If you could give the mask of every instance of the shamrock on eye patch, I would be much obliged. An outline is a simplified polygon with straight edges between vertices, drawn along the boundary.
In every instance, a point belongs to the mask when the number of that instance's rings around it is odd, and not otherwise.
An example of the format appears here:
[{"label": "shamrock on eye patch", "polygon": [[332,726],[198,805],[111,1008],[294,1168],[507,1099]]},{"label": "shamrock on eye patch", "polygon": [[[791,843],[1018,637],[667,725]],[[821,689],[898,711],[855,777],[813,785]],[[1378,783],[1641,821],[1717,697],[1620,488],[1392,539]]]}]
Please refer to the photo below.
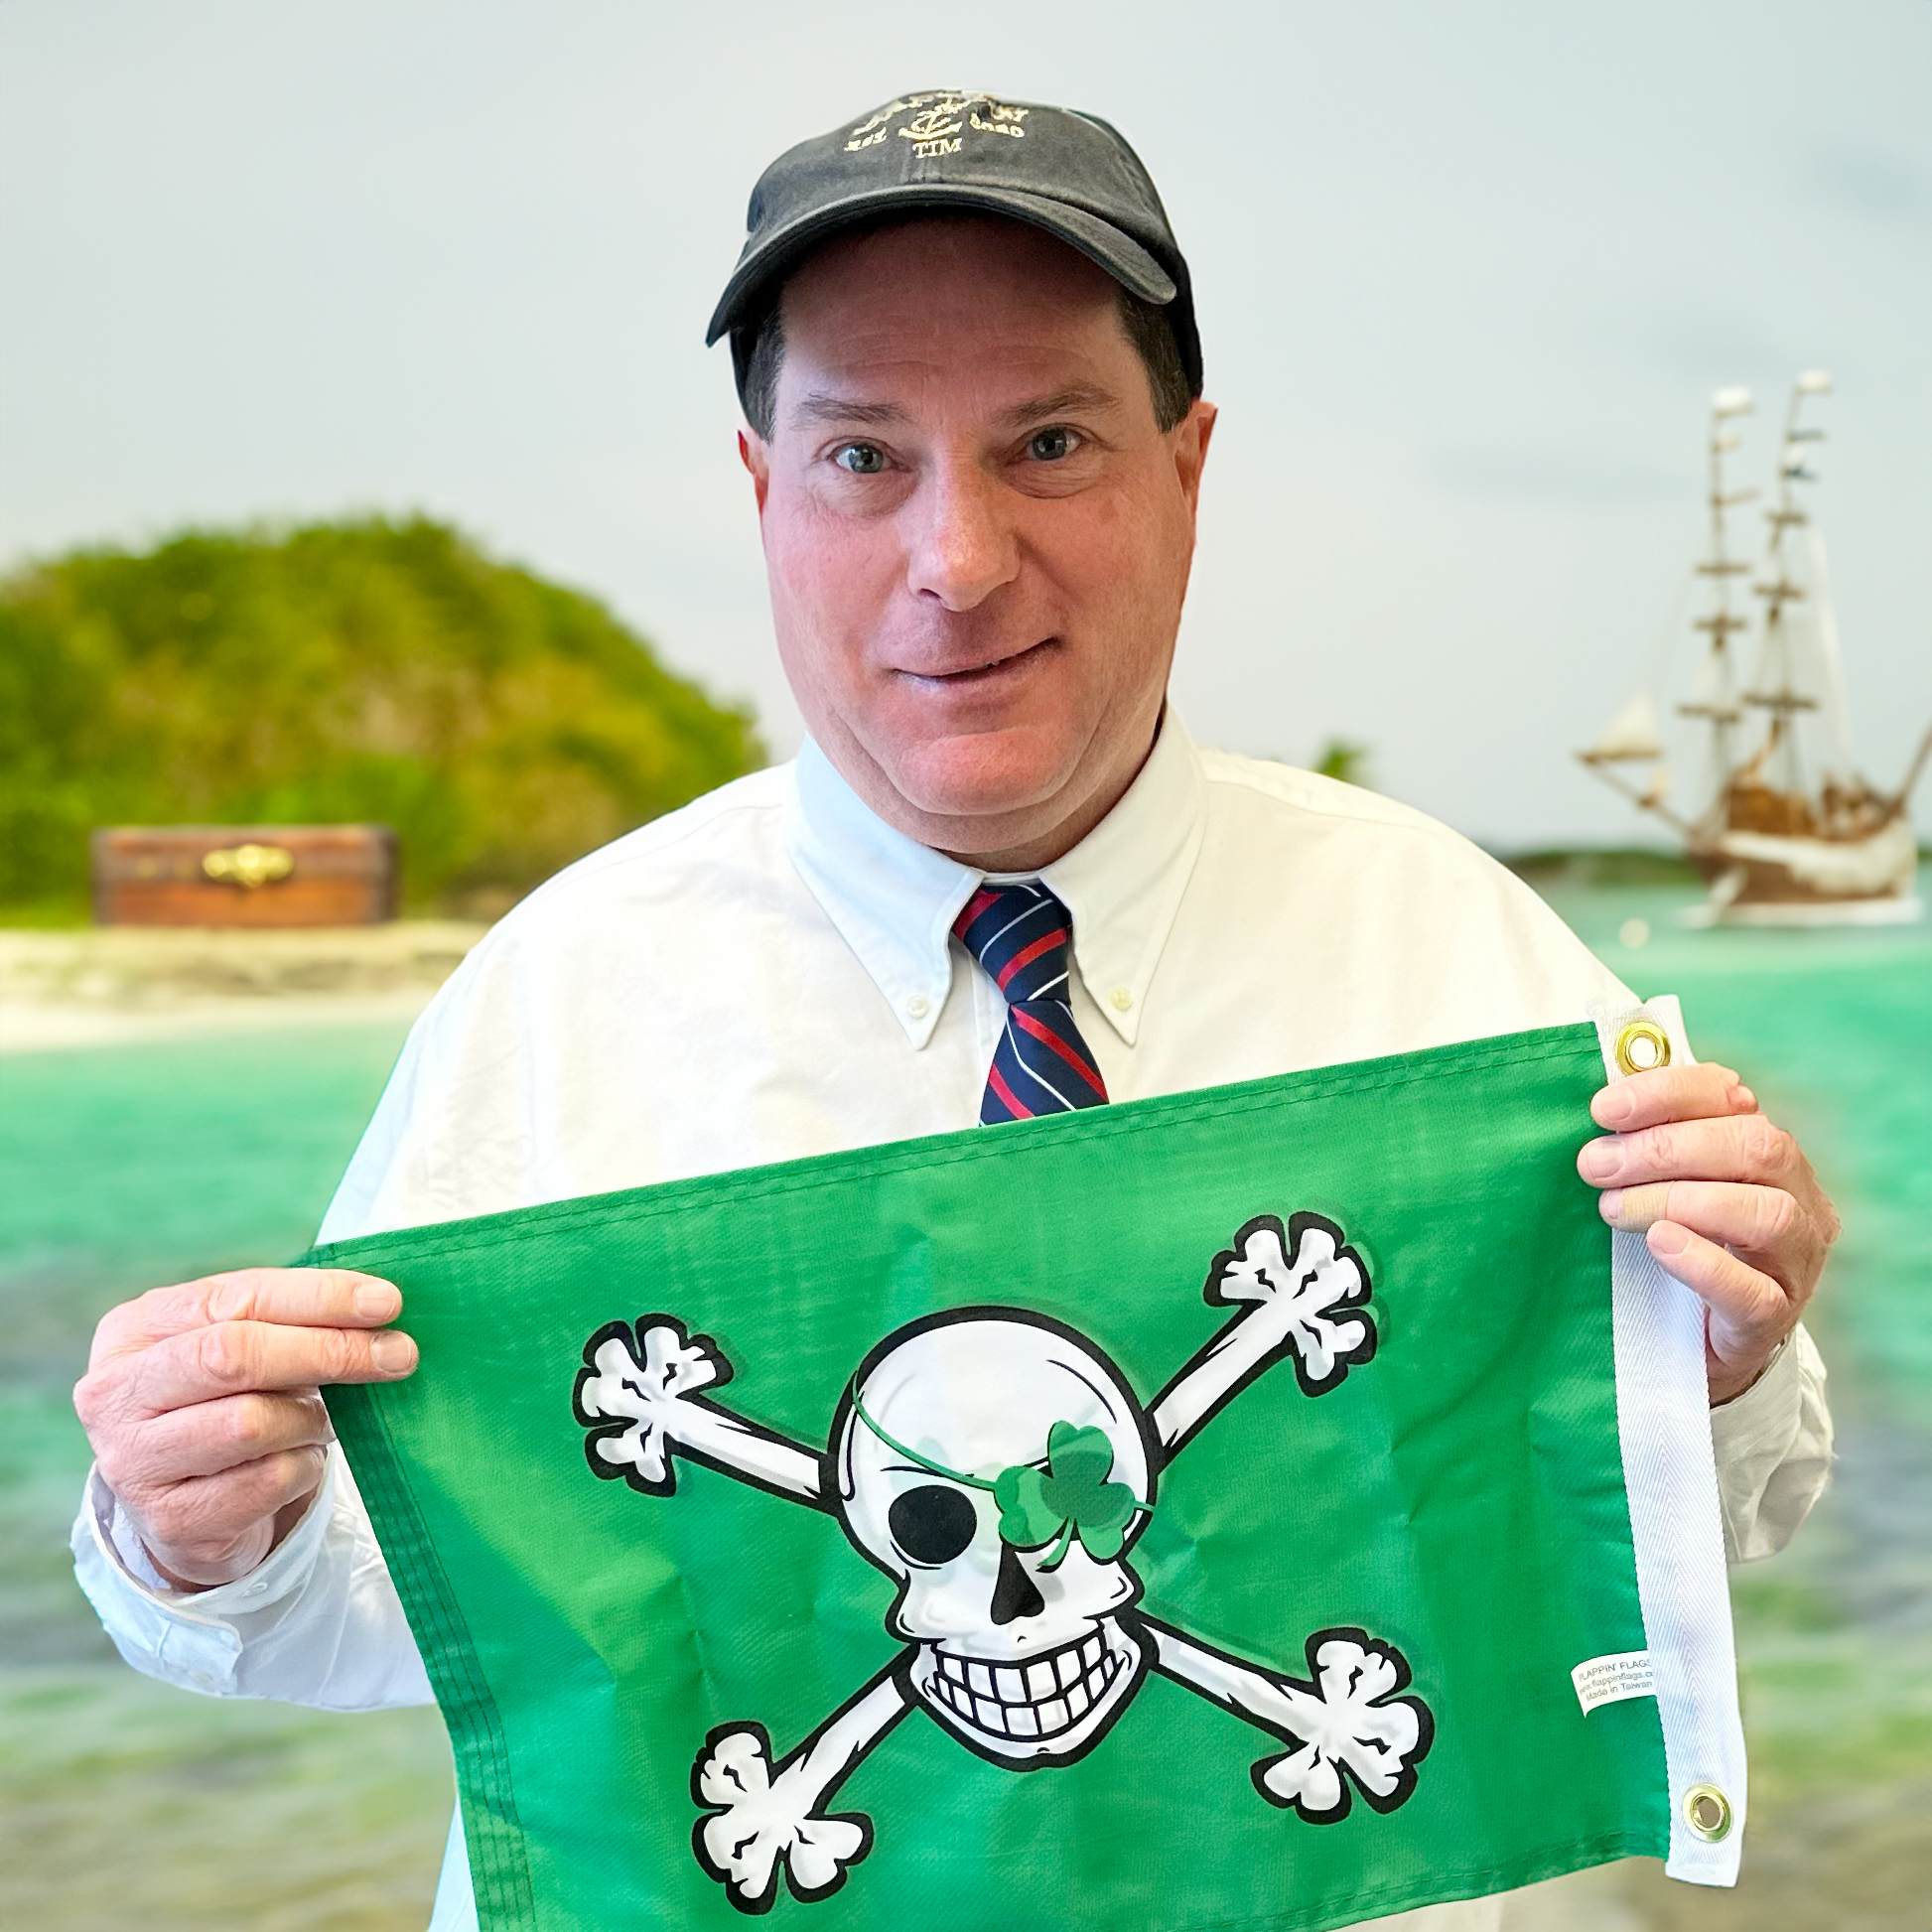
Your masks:
[{"label": "shamrock on eye patch", "polygon": [[1058,1569],[1076,1535],[1089,1557],[1105,1564],[1120,1555],[1130,1523],[1142,1509],[1129,1485],[1108,1479],[1113,1463],[1113,1448],[1103,1430],[1061,1422],[1053,1424],[1049,1433],[1045,1472],[1032,1465],[1011,1465],[998,1476],[992,1490],[1001,1509],[1000,1536],[1014,1548],[1032,1550],[1052,1541],[1055,1547],[1037,1567],[1043,1574]]},{"label": "shamrock on eye patch", "polygon": [[858,1418],[883,1443],[921,1468],[968,1487],[992,1493],[1001,1510],[999,1533],[1002,1541],[1017,1550],[1034,1550],[1053,1541],[1055,1547],[1037,1567],[1042,1574],[1058,1569],[1076,1533],[1088,1555],[1103,1564],[1118,1557],[1133,1518],[1154,1506],[1137,1502],[1130,1485],[1108,1480],[1113,1461],[1113,1447],[1102,1430],[1059,1421],[1049,1428],[1046,1471],[1030,1464],[1010,1465],[991,1481],[929,1458],[892,1436],[869,1414],[854,1387],[851,1399]]}]

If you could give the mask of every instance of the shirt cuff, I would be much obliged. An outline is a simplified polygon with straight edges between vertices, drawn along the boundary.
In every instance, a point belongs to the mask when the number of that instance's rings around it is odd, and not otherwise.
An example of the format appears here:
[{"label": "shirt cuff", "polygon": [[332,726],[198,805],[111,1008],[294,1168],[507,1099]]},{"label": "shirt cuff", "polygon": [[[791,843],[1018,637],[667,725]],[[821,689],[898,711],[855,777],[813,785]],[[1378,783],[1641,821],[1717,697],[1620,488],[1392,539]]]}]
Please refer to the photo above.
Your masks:
[{"label": "shirt cuff", "polygon": [[1800,1398],[1797,1355],[1788,1335],[1757,1380],[1740,1394],[1711,1409],[1713,1444],[1719,1462],[1758,1453],[1771,1447],[1781,1451],[1797,1423]]},{"label": "shirt cuff", "polygon": [[1773,1554],[1788,1542],[1828,1482],[1832,1463],[1832,1425],[1825,1397],[1826,1370],[1802,1323],[1756,1384],[1739,1396],[1710,1412],[1727,1559],[1735,1563]]}]

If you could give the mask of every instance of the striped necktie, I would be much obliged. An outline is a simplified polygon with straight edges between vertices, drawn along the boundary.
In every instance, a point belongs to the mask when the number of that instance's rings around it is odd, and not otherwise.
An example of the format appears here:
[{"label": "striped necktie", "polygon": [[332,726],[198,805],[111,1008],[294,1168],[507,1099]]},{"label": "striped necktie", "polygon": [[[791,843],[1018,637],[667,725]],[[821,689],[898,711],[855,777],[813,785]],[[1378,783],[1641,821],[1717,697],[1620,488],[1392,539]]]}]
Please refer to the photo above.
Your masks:
[{"label": "striped necktie", "polygon": [[1036,881],[1000,886],[982,885],[959,914],[952,929],[1009,1001],[1006,1023],[993,1057],[981,1103],[980,1124],[993,1124],[1105,1104],[1107,1096],[1101,1074],[1073,1020],[1069,988],[1070,913],[1052,892]]}]

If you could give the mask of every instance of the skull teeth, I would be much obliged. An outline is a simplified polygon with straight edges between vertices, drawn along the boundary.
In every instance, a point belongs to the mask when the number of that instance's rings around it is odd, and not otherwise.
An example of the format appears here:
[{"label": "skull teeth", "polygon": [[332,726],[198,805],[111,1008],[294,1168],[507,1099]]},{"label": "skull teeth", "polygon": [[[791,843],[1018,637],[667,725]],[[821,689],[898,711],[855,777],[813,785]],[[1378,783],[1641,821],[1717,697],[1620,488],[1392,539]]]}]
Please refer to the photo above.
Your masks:
[{"label": "skull teeth", "polygon": [[984,1733],[1019,1739],[1051,1738],[1083,1718],[1124,1666],[1124,1660],[1109,1649],[1102,1635],[1096,1633],[1022,1666],[991,1665],[941,1652],[936,1655],[937,1668],[926,1687],[949,1711]]}]

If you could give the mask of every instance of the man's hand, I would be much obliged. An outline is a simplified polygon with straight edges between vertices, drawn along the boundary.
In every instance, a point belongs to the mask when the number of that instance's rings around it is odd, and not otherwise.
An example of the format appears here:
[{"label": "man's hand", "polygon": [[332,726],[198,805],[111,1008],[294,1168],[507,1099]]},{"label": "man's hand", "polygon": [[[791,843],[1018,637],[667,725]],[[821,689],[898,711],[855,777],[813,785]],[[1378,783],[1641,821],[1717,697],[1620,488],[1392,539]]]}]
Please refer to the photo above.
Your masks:
[{"label": "man's hand", "polygon": [[156,1566],[177,1588],[203,1588],[230,1582],[256,1567],[294,1526],[321,1483],[332,1434],[319,1385],[395,1380],[414,1372],[418,1351],[410,1337],[384,1327],[401,1312],[401,1294],[386,1281],[345,1270],[255,1269],[155,1290],[109,1311],[97,1327],[87,1372],[74,1388],[74,1402],[103,1477],[126,1510]]},{"label": "man's hand", "polygon": [[1601,1215],[1614,1229],[1645,1232],[1652,1256],[1707,1303],[1707,1374],[1713,1406],[1734,1398],[1753,1385],[1801,1315],[1841,1229],[1840,1218],[1794,1139],[1768,1121],[1735,1073],[1718,1064],[1698,1064],[1640,1072],[1602,1088],[1592,1100],[1592,1117],[1611,1134],[1587,1144],[1579,1155],[1579,1173],[1599,1189]]}]

